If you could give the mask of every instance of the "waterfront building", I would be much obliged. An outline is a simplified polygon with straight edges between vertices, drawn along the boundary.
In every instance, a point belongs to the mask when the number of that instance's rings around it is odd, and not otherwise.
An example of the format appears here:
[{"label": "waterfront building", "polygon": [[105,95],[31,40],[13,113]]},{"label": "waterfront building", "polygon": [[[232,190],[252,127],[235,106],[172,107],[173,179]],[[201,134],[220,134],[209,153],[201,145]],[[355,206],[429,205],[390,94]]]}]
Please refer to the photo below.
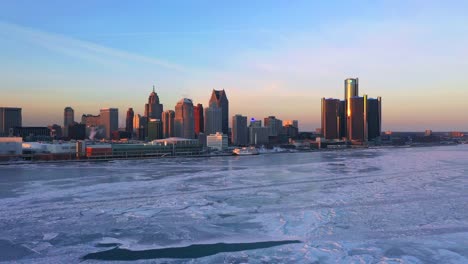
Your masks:
[{"label": "waterfront building", "polygon": [[62,138],[63,134],[62,132],[62,128],[61,126],[57,124],[52,124],[54,125],[48,126],[48,127],[50,131],[50,135],[52,138],[53,139],[58,139]]},{"label": "waterfront building", "polygon": [[361,143],[367,142],[368,138],[367,136],[368,130],[367,125],[367,95],[364,95],[364,97],[351,97],[348,102],[350,111],[348,119],[349,119],[348,135],[348,139],[353,142],[363,142]]},{"label": "waterfront building", "polygon": [[225,134],[218,132],[217,133],[208,135],[206,140],[206,144],[209,149],[219,150],[220,151],[224,150],[228,148],[228,136]]},{"label": "waterfront building", "polygon": [[344,80],[345,92],[345,109],[346,123],[346,136],[349,140],[350,136],[350,125],[351,119],[350,121],[351,113],[351,107],[349,103],[349,102],[352,97],[356,97],[359,96],[359,79],[357,78],[349,78]]},{"label": "waterfront building", "polygon": [[153,90],[148,99],[148,103],[146,104],[145,105],[145,112],[144,116],[148,118],[158,119],[162,119],[163,106],[164,105],[160,104],[159,98],[156,92],[155,93],[155,88],[153,85]]},{"label": "waterfront building", "polygon": [[277,137],[282,131],[283,124],[282,120],[278,119],[274,116],[270,116],[265,118],[264,119],[264,126],[269,128],[269,136]]},{"label": "waterfront building", "polygon": [[380,137],[381,135],[381,97],[376,98],[378,99],[370,98],[367,101],[367,112],[368,132],[368,140],[374,140]]},{"label": "waterfront building", "polygon": [[118,129],[118,109],[116,108],[105,108],[100,110],[100,124],[104,127],[105,131],[105,138],[107,139],[111,139],[113,131],[117,131]]},{"label": "waterfront building", "polygon": [[194,122],[195,134],[198,138],[199,133],[203,133],[205,132],[204,127],[205,120],[204,117],[204,110],[202,104],[196,104],[198,105],[194,106]]},{"label": "waterfront building", "polygon": [[174,126],[175,112],[172,110],[168,110],[163,112],[162,116],[163,134],[163,138],[167,138],[174,137]]},{"label": "waterfront building", "polygon": [[321,131],[322,129],[322,134],[325,139],[333,140],[340,139],[341,135],[341,128],[340,105],[340,99],[330,99],[322,98],[322,104],[321,102],[322,111],[321,120],[322,126]]},{"label": "waterfront building", "polygon": [[209,107],[205,109],[205,133],[208,135],[212,134],[216,134],[218,132],[222,132],[222,109],[219,107],[214,103],[212,103]]},{"label": "waterfront building", "polygon": [[148,124],[148,140],[150,141],[163,138],[163,126],[161,120],[157,119],[149,119]]},{"label": "waterfront building", "polygon": [[74,119],[74,112],[73,108],[69,107],[65,107],[64,110],[64,116],[63,131],[63,135],[64,137],[68,137],[68,130],[70,125],[74,124],[75,120]]},{"label": "waterfront building", "polygon": [[[209,106],[213,105],[211,104],[216,104],[220,109],[221,107],[222,117],[222,128],[221,132],[224,134],[228,135],[229,133],[229,103],[225,90],[215,90],[213,89],[211,97],[209,102]],[[205,131],[207,135],[207,133],[209,132]]]},{"label": "waterfront building", "polygon": [[270,130],[268,127],[264,127],[253,126],[249,127],[249,141],[250,145],[265,145],[269,143],[269,138]]},{"label": "waterfront building", "polygon": [[248,136],[247,117],[245,116],[240,115],[236,115],[232,117],[232,134],[231,132],[232,140],[232,144],[238,146],[244,146],[248,144]]},{"label": "waterfront building", "polygon": [[8,160],[11,156],[18,156],[22,154],[22,144],[23,140],[22,137],[0,137],[0,161],[4,160]]},{"label": "waterfront building", "polygon": [[191,99],[183,98],[176,104],[175,109],[174,128],[176,137],[180,137],[189,139],[193,139],[195,130],[194,129],[193,103]]},{"label": "waterfront building", "polygon": [[11,130],[11,135],[17,137],[21,137],[26,141],[47,141],[51,140],[50,131],[51,130],[47,127],[15,127],[9,130]]},{"label": "waterfront building", "polygon": [[126,116],[126,126],[125,131],[131,135],[133,135],[134,128],[133,127],[134,117],[134,113],[133,108],[129,108],[127,111]]},{"label": "waterfront building", "polygon": [[0,107],[0,136],[8,136],[10,133],[10,129],[14,128],[15,127],[21,127],[22,125],[22,109],[20,108],[8,107]]}]

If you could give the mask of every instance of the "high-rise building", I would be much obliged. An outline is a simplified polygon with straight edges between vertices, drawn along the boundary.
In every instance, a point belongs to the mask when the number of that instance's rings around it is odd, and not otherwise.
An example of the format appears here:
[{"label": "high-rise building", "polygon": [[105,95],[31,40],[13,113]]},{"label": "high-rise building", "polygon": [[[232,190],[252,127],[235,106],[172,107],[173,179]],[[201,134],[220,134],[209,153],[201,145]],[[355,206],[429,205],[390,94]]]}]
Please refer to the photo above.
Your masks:
[{"label": "high-rise building", "polygon": [[248,136],[247,117],[245,116],[240,115],[236,115],[232,117],[232,144],[238,146],[244,146],[248,144]]},{"label": "high-rise building", "polygon": [[74,119],[74,110],[70,107],[65,107],[64,110],[64,120],[63,131],[63,135],[64,137],[68,137],[68,129],[70,125],[74,124],[75,120]]},{"label": "high-rise building", "polygon": [[213,103],[207,108],[205,108],[205,133],[206,135],[215,134],[218,132],[222,132],[222,109],[219,107],[214,103]]},{"label": "high-rise building", "polygon": [[208,148],[212,149],[219,150],[219,151],[224,150],[228,148],[228,138],[225,134],[218,132],[219,133],[211,134],[206,136],[206,144]]},{"label": "high-rise building", "polygon": [[20,108],[6,107],[0,107],[0,136],[8,136],[10,133],[10,129],[12,129],[16,127],[21,127],[22,125],[22,109]]},{"label": "high-rise building", "polygon": [[349,140],[350,134],[349,135],[350,130],[350,123],[351,107],[349,103],[350,99],[350,98],[359,96],[359,79],[357,78],[349,78],[344,81],[345,95],[345,104],[346,110],[345,114],[346,118],[346,132],[347,130],[346,136]]},{"label": "high-rise building", "polygon": [[176,104],[175,109],[175,115],[174,124],[175,136],[184,138],[191,139],[195,138],[194,135],[195,130],[194,129],[193,103],[191,99],[183,98]]},{"label": "high-rise building", "polygon": [[125,131],[131,135],[133,134],[133,129],[134,113],[133,108],[129,108],[127,111],[126,118],[126,127]]},{"label": "high-rise building", "polygon": [[299,128],[298,125],[298,120],[286,120],[283,122],[283,126],[292,126],[298,128]]},{"label": "high-rise building", "polygon": [[256,120],[255,118],[251,118],[250,120],[250,124],[249,127],[262,127],[262,121],[260,120]]},{"label": "high-rise building", "polygon": [[138,114],[134,116],[133,123],[134,134],[138,140],[145,140],[147,136],[147,132],[148,118],[139,114]]},{"label": "high-rise building", "polygon": [[341,139],[341,116],[340,109],[341,101],[338,99],[328,99],[322,98],[322,119],[321,117],[322,128],[321,126],[323,137],[326,139]]},{"label": "high-rise building", "polygon": [[224,89],[222,90],[213,90],[212,93],[209,103],[209,107],[210,106],[214,103],[220,108],[221,108],[222,116],[222,133],[228,135],[229,133],[229,102],[225,91]]},{"label": "high-rise building", "polygon": [[264,118],[264,126],[269,128],[270,129],[269,136],[278,136],[282,131],[283,124],[282,120],[277,119],[275,116],[271,116]]},{"label": "high-rise building", "polygon": [[198,105],[194,106],[194,124],[196,137],[200,132],[204,133],[204,121],[205,123],[204,117],[203,108],[202,104],[196,104]]},{"label": "high-rise building", "polygon": [[267,127],[256,126],[253,126],[249,127],[249,143],[252,145],[264,145],[269,143],[269,137],[270,129]]},{"label": "high-rise building", "polygon": [[367,95],[364,95],[364,97],[351,97],[348,102],[350,111],[348,113],[349,118],[348,135],[348,139],[352,141],[361,142],[367,142],[368,137],[367,136],[368,131],[367,124]]},{"label": "high-rise building", "polygon": [[86,125],[84,124],[79,124],[75,122],[74,123],[69,125],[68,128],[69,128],[68,132],[69,132],[68,138],[70,139],[79,140],[84,140],[86,137]]},{"label": "high-rise building", "polygon": [[163,133],[163,138],[175,137],[173,136],[175,135],[174,126],[175,112],[172,110],[166,110],[168,111],[164,111],[162,115]]},{"label": "high-rise building", "polygon": [[100,110],[100,121],[101,125],[105,128],[105,138],[107,139],[111,139],[112,137],[112,132],[118,130],[118,109],[116,108],[105,108]]},{"label": "high-rise building", "polygon": [[367,105],[367,112],[368,132],[368,140],[375,140],[375,139],[380,137],[381,135],[381,97],[376,98],[378,99],[370,98],[367,100],[368,104]]},{"label": "high-rise building", "polygon": [[148,140],[153,141],[151,140],[162,139],[163,137],[163,128],[161,120],[157,119],[149,119],[148,124]]},{"label": "high-rise building", "polygon": [[145,117],[156,119],[161,119],[162,114],[163,110],[163,105],[161,104],[160,103],[158,95],[155,92],[155,88],[153,85],[153,90],[148,99],[148,102],[145,106]]}]

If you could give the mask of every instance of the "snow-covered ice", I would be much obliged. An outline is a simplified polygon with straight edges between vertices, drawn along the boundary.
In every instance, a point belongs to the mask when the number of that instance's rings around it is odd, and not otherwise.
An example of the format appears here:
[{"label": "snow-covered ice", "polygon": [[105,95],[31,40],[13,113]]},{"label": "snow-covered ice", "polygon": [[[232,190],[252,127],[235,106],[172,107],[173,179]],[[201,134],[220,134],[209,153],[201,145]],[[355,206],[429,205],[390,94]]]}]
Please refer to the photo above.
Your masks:
[{"label": "snow-covered ice", "polygon": [[468,263],[468,145],[422,148],[391,148],[305,153],[292,153],[237,157],[157,159],[102,162],[12,165],[0,167],[0,261],[24,263],[95,263],[106,259],[159,263],[366,263]]}]

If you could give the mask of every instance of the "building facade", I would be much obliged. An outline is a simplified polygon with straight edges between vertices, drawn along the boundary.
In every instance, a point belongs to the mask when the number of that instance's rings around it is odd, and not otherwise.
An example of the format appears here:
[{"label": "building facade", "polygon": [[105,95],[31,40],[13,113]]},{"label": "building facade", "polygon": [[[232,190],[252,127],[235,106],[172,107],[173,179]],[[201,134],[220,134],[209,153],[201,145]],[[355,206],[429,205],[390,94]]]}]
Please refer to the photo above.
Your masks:
[{"label": "building facade", "polygon": [[68,137],[68,129],[70,125],[74,124],[75,120],[74,119],[74,112],[73,108],[69,107],[65,107],[64,110],[64,118],[63,129],[63,133],[62,133],[64,137]]},{"label": "building facade", "polygon": [[212,93],[210,100],[208,105],[210,106],[214,104],[216,104],[220,109],[221,107],[222,117],[222,128],[221,132],[224,134],[228,135],[229,133],[229,102],[225,91],[224,89],[222,90],[213,90]]},{"label": "building facade", "polygon": [[164,111],[162,116],[163,132],[163,138],[167,138],[174,137],[175,135],[174,126],[175,112],[171,110],[166,110],[168,111]]},{"label": "building facade", "polygon": [[264,126],[269,128],[270,132],[269,131],[269,136],[273,136],[275,137],[282,133],[282,130],[283,124],[282,120],[278,119],[274,116],[270,116],[265,118],[264,119]]},{"label": "building facade", "polygon": [[196,104],[198,105],[194,106],[194,123],[195,133],[198,138],[199,133],[204,133],[204,125],[205,121],[204,116],[204,112],[203,105],[201,104]]},{"label": "building facade", "polygon": [[321,121],[322,127],[321,127],[323,138],[331,140],[341,139],[341,121],[340,104],[341,104],[339,99],[328,99],[322,98],[322,102],[321,104],[322,110]]},{"label": "building facade", "polygon": [[125,131],[130,134],[133,135],[133,133],[134,113],[133,108],[129,108],[127,111],[126,116],[126,124]]},{"label": "building facade", "polygon": [[350,107],[349,118],[348,135],[348,139],[355,142],[367,142],[368,138],[367,135],[368,131],[367,124],[367,95],[364,95],[364,97],[351,97],[348,103]]},{"label": "building facade", "polygon": [[215,134],[218,132],[223,132],[224,135],[222,124],[222,109],[215,104],[213,103],[207,108],[205,108],[205,131],[206,135]]},{"label": "building facade", "polygon": [[163,126],[161,120],[157,119],[149,119],[148,124],[148,140],[150,141],[163,138]]},{"label": "building facade", "polygon": [[368,140],[375,140],[381,136],[381,121],[382,123],[381,114],[381,97],[376,98],[378,99],[370,98],[366,101],[368,102],[367,109],[368,133]]},{"label": "building facade", "polygon": [[228,137],[226,134],[220,133],[219,132],[215,134],[211,134],[207,136],[206,143],[207,147],[210,149],[221,151],[227,149],[228,147]]},{"label": "building facade", "polygon": [[116,108],[105,108],[100,110],[100,122],[103,127],[104,127],[105,131],[105,138],[107,139],[111,139],[112,137],[112,132],[118,130],[118,109]]},{"label": "building facade", "polygon": [[248,145],[248,136],[247,117],[245,116],[240,115],[236,115],[232,117],[232,132],[231,136],[232,138],[231,140],[233,145],[240,146],[244,146]]},{"label": "building facade", "polygon": [[17,127],[21,127],[22,125],[22,109],[20,108],[6,107],[0,107],[0,136],[8,136],[10,133],[10,129]]},{"label": "building facade", "polygon": [[174,128],[176,137],[191,139],[195,138],[194,122],[193,109],[193,104],[192,100],[187,98],[182,98],[176,105],[175,109]]},{"label": "building facade", "polygon": [[269,143],[269,139],[270,129],[267,127],[262,127],[253,126],[249,127],[249,141],[250,145],[266,145]]}]

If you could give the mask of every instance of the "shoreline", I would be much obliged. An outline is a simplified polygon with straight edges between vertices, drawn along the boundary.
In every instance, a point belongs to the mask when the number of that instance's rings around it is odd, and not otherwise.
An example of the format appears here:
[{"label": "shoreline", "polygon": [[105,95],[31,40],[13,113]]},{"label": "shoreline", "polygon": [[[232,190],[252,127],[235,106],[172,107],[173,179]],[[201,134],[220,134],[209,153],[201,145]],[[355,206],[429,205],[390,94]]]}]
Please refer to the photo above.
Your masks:
[{"label": "shoreline", "polygon": [[[236,157],[240,157],[231,153],[220,153],[222,154],[210,155],[203,154],[201,155],[189,155],[185,156],[181,155],[177,156],[160,156],[138,157],[125,157],[121,158],[117,157],[111,158],[90,158],[59,160],[24,160],[14,161],[0,162],[0,167],[6,166],[40,164],[54,164],[69,163],[92,162],[92,163],[99,162],[109,162],[121,160],[139,160],[164,159],[168,158],[171,159],[178,158],[182,159],[191,158],[206,158],[229,157],[229,156]],[[360,147],[333,148],[313,149],[308,150],[280,151],[276,151],[260,153],[259,155],[286,154],[305,153],[335,152],[336,151],[349,151],[372,149],[393,149],[410,148],[433,147],[452,146],[465,145],[463,144],[424,144],[420,145],[410,145],[394,146],[388,145]]]}]

